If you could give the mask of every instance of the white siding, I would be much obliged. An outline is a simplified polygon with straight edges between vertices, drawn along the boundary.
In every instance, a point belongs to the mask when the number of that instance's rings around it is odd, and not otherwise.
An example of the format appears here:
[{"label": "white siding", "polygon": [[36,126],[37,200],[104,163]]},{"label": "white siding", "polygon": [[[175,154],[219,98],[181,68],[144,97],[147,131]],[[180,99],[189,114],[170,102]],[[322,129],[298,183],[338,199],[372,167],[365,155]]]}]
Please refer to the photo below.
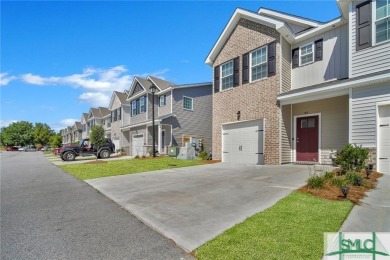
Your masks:
[{"label": "white siding", "polygon": [[[388,69],[390,69],[390,42],[384,43],[371,47],[362,50],[356,51],[356,2],[352,9],[352,13],[350,16],[350,24],[352,29],[351,40],[351,50],[352,54],[351,65],[351,73],[350,78],[355,77],[367,74],[369,74]],[[372,21],[372,29],[375,25],[375,21]]]},{"label": "white siding", "polygon": [[376,102],[390,101],[390,85],[388,82],[386,85],[384,84],[353,89],[352,92],[352,108],[351,139],[351,143],[355,143],[361,145],[365,147],[376,147]]},{"label": "white siding", "polygon": [[292,69],[292,89],[296,89],[321,83],[332,80],[340,79],[348,77],[348,25],[344,25],[339,27],[293,46],[292,49],[294,49],[319,39],[323,38],[323,60]]}]

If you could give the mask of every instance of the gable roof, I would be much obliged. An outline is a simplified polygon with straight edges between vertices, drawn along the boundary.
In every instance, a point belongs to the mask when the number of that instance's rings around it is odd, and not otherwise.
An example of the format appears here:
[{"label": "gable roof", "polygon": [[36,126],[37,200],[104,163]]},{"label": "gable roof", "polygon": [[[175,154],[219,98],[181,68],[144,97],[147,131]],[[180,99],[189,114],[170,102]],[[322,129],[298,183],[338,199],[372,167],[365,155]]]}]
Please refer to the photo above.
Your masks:
[{"label": "gable roof", "polygon": [[112,108],[115,97],[117,97],[120,103],[120,104],[124,104],[126,103],[126,99],[128,95],[126,91],[125,92],[113,91],[108,108],[110,111]]},{"label": "gable roof", "polygon": [[109,109],[105,107],[100,107],[98,108],[99,110],[102,118],[103,117],[104,117],[110,114],[111,113]]},{"label": "gable roof", "polygon": [[101,114],[98,108],[90,108],[90,113],[88,119],[89,117],[89,119],[93,117],[96,118],[101,118]]},{"label": "gable roof", "polygon": [[[237,24],[241,18],[273,28],[277,31],[291,44],[299,42],[315,36],[321,33],[328,31],[337,26],[341,26],[349,21],[347,19],[340,17],[325,23],[320,22],[272,10],[268,9],[262,8],[256,13],[246,10],[238,8],[235,11],[207,57],[205,63],[212,66],[212,65],[232,33],[235,29]],[[351,1],[349,0],[338,0],[339,8],[340,6],[339,2]]]},{"label": "gable roof", "polygon": [[87,121],[89,116],[89,113],[82,113],[82,121],[84,118],[84,121]]},{"label": "gable roof", "polygon": [[149,80],[158,88],[162,91],[168,88],[173,85],[176,85],[173,83],[168,81],[152,76],[149,75],[147,78]]},{"label": "gable roof", "polygon": [[73,129],[80,130],[82,129],[81,122],[77,121],[76,120],[73,126]]}]

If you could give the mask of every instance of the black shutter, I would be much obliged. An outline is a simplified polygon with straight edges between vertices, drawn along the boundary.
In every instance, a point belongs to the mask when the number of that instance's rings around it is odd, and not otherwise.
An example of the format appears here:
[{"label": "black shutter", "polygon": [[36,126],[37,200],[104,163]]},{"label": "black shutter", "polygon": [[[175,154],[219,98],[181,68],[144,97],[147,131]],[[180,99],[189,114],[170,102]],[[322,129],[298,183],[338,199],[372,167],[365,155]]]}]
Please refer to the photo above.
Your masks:
[{"label": "black shutter", "polygon": [[297,49],[293,49],[292,52],[292,68],[300,67],[299,66],[299,48],[295,48]]},{"label": "black shutter", "polygon": [[322,60],[323,52],[323,39],[318,39],[320,40],[315,41],[315,61],[320,61]]},{"label": "black shutter", "polygon": [[234,73],[233,74],[233,86],[235,87],[239,85],[239,57],[238,57],[234,59],[233,62]]},{"label": "black shutter", "polygon": [[275,42],[268,44],[268,77],[272,76],[276,74],[276,42]]},{"label": "black shutter", "polygon": [[215,68],[214,66],[214,93],[219,92],[220,80],[220,66],[216,66]]},{"label": "black shutter", "polygon": [[249,82],[249,53],[247,53],[243,55],[242,73],[242,84],[245,84]]},{"label": "black shutter", "polygon": [[371,47],[371,0],[356,6],[356,50],[359,50]]}]

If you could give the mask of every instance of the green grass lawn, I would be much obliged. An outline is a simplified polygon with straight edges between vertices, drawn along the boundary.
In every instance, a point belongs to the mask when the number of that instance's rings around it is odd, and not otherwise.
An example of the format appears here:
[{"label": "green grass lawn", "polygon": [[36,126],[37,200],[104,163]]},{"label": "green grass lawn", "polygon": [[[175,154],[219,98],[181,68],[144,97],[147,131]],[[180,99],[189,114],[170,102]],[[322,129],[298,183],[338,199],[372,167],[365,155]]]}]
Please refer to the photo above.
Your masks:
[{"label": "green grass lawn", "polygon": [[194,253],[198,259],[300,259],[321,259],[323,255],[323,242],[324,232],[337,232],[354,205],[349,201],[331,201],[315,197],[311,195],[295,191],[291,194],[280,201],[270,208],[249,218],[242,223],[235,226],[198,248]]},{"label": "green grass lawn", "polygon": [[58,166],[61,168],[75,176],[79,179],[83,180],[104,177],[119,175],[130,174],[151,171],[166,169],[200,165],[205,164],[200,160],[180,160],[175,158],[167,157],[159,157],[161,158],[149,159],[133,159],[109,161],[105,161],[105,163],[99,163],[93,164],[89,163],[85,164],[74,164]]}]

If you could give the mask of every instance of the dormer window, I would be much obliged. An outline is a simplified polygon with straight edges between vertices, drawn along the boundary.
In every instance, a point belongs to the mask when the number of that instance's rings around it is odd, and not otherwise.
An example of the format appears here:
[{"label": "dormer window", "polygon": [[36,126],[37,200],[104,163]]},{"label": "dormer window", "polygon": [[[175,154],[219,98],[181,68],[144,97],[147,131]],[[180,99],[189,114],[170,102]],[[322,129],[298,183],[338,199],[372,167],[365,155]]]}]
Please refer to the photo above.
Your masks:
[{"label": "dormer window", "polygon": [[310,44],[305,45],[300,48],[300,64],[301,66],[307,64],[312,63],[314,59],[313,47],[313,43],[308,43]]},{"label": "dormer window", "polygon": [[390,0],[377,0],[376,3],[376,25],[375,23],[376,31],[376,43],[384,42],[385,41],[390,40]]}]

